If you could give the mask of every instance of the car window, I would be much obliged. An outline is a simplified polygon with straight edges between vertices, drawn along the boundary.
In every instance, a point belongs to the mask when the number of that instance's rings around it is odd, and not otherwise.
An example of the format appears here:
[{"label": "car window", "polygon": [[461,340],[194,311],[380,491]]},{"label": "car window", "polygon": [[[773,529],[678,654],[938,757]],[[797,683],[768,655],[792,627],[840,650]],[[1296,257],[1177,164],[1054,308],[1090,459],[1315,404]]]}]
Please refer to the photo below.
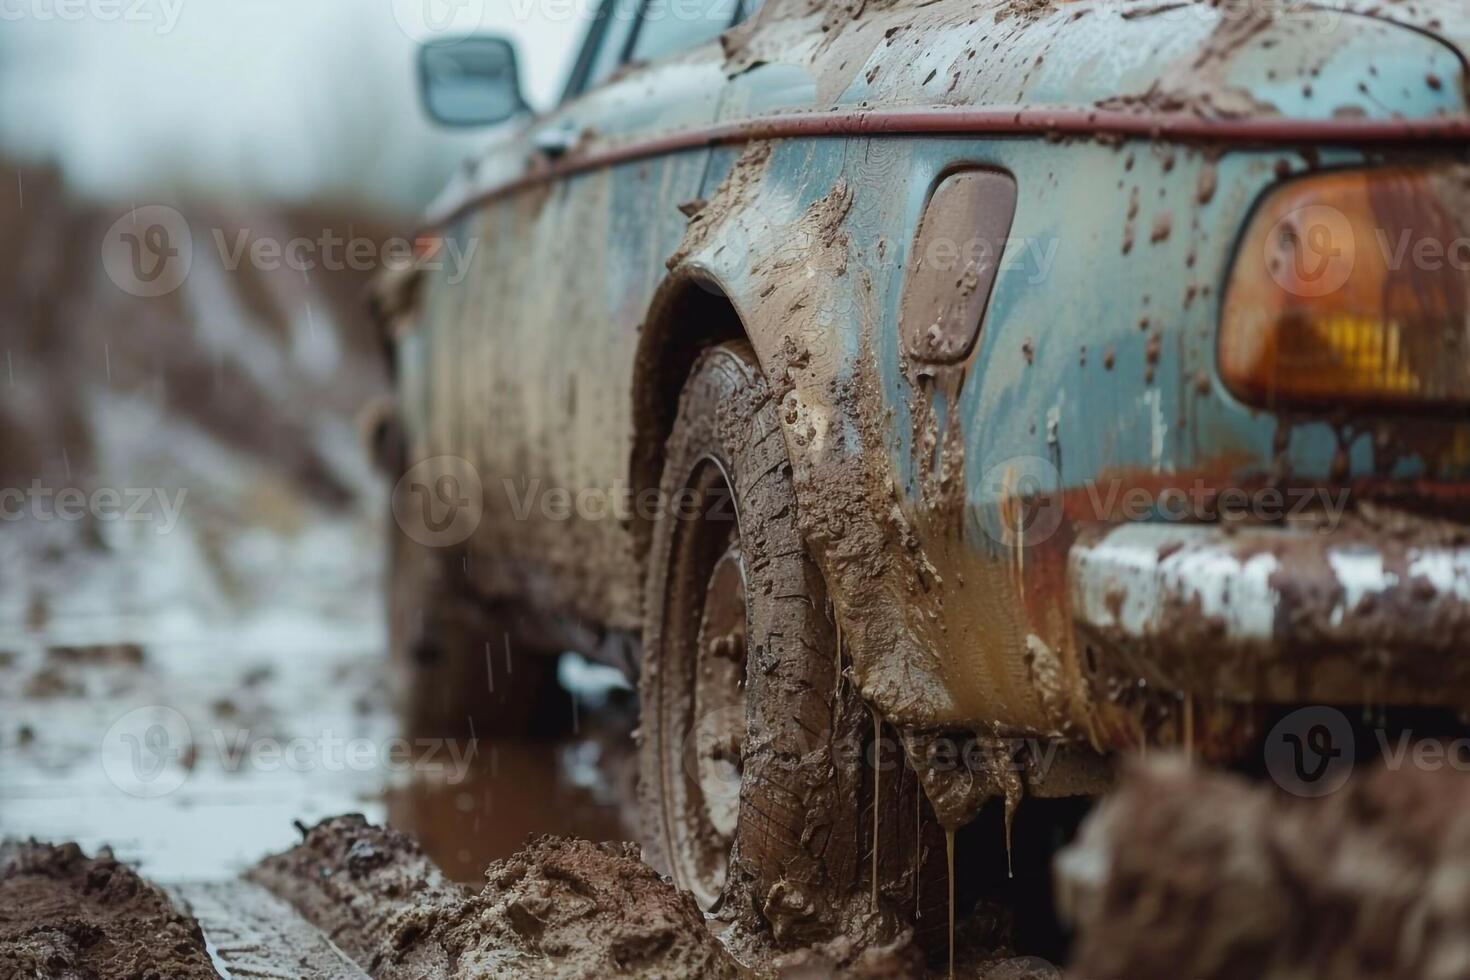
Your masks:
[{"label": "car window", "polygon": [[588,29],[562,97],[563,102],[572,99],[587,89],[605,81],[622,62],[630,39],[637,25],[637,16],[643,0],[602,0]]},{"label": "car window", "polygon": [[636,61],[653,61],[694,47],[713,39],[734,23],[739,6],[739,0],[644,0],[642,14],[631,57]]},{"label": "car window", "polygon": [[609,0],[605,32],[587,77],[586,86],[590,87],[599,84],[612,74],[621,63],[626,52],[629,40],[638,22],[638,10],[643,0]]}]

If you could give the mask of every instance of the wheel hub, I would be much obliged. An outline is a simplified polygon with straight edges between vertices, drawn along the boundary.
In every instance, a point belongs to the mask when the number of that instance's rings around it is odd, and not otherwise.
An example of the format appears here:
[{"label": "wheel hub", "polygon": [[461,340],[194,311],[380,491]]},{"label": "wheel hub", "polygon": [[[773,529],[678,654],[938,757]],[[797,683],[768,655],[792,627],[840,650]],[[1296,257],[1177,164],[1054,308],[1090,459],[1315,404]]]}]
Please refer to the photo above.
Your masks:
[{"label": "wheel hub", "polygon": [[695,678],[695,728],[692,734],[696,778],[705,816],[718,839],[716,843],[726,854],[734,838],[738,817],[743,745],[746,733],[745,696],[745,667],[746,611],[744,581],[738,541],[721,556],[708,580],[698,642]]}]

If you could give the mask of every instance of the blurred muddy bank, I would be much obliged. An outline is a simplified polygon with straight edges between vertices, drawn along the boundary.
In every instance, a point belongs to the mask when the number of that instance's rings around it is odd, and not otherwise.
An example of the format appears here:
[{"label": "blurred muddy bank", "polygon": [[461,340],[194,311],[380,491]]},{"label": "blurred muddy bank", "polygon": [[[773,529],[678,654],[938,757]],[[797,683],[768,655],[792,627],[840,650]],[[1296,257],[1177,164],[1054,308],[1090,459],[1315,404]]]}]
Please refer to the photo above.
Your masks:
[{"label": "blurred muddy bank", "polygon": [[[156,202],[95,202],[70,194],[55,170],[0,166],[0,216],[8,230],[0,263],[0,836],[75,840],[92,852],[107,844],[157,880],[217,880],[233,874],[296,838],[290,822],[361,810],[417,832],[450,874],[477,880],[486,863],[514,852],[531,831],[624,837],[624,783],[630,726],[626,696],[602,713],[584,703],[576,731],[563,740],[468,740],[430,750],[405,738],[391,709],[383,597],[388,488],[369,459],[358,429],[358,412],[387,390],[386,364],[365,303],[373,261],[403,247],[398,221],[355,208],[262,206],[250,211],[207,201],[174,200],[162,205],[184,217],[188,239],[176,226],[152,243],[190,258],[185,274],[157,268],[148,238],[156,222]],[[130,235],[144,247],[141,279],[108,260],[106,250]]]}]

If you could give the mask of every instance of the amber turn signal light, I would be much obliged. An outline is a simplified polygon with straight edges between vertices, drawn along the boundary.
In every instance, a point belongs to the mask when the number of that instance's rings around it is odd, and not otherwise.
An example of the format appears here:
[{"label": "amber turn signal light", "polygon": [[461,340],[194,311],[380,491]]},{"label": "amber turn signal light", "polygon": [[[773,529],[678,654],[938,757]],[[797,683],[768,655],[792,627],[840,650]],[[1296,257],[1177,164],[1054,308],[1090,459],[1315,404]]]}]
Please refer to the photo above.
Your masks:
[{"label": "amber turn signal light", "polygon": [[1226,294],[1219,343],[1219,365],[1223,382],[1243,401],[1266,406],[1357,404],[1408,408],[1470,401],[1470,166],[1399,167],[1337,172],[1296,180],[1271,193],[1256,210],[1236,257]]}]

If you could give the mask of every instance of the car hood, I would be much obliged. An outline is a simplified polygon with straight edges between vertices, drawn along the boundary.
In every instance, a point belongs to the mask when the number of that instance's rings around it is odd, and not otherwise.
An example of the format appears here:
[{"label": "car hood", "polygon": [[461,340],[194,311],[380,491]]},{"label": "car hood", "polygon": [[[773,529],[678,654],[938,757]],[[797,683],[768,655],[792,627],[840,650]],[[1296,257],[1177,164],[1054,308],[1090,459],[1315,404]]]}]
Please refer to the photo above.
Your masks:
[{"label": "car hood", "polygon": [[732,114],[790,110],[980,107],[1125,109],[1227,118],[1412,119],[1467,114],[1467,32],[1457,0],[1424,0],[1402,4],[1270,2],[1239,11],[1225,5],[1175,0],[769,0],[759,15],[724,37],[721,54],[736,91],[728,106]]}]

